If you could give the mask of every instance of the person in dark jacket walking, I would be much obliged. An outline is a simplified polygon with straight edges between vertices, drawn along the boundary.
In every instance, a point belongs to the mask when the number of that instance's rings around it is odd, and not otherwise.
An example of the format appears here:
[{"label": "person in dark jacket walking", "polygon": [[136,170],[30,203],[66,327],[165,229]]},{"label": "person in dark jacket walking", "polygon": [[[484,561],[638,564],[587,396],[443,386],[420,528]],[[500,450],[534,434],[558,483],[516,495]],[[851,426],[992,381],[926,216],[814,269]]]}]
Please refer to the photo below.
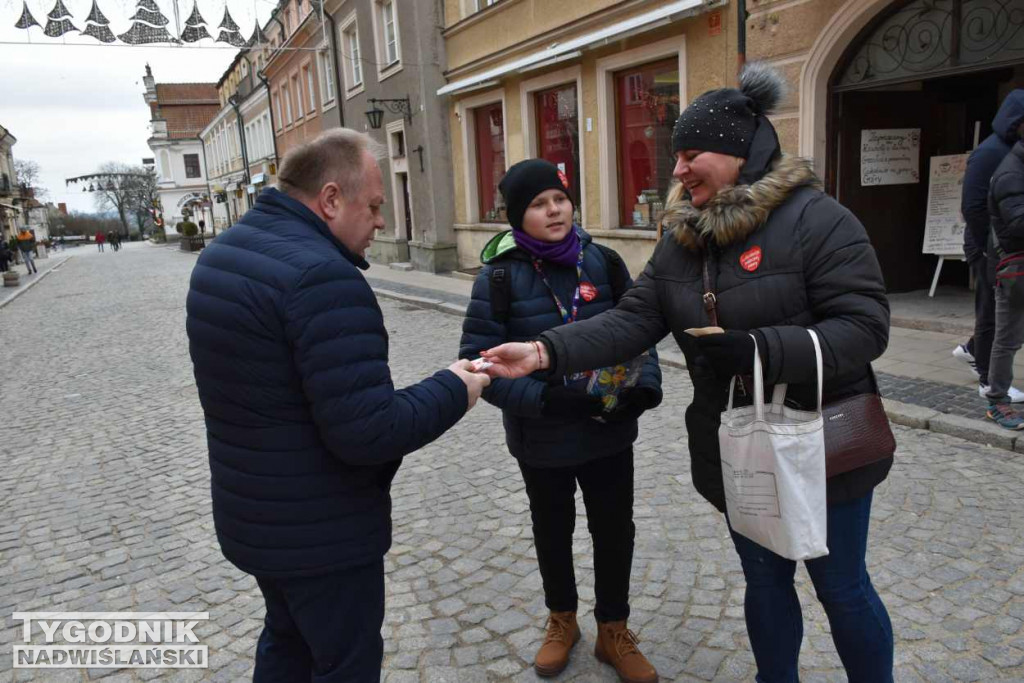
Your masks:
[{"label": "person in dark jacket walking", "polygon": [[8,246],[7,242],[0,239],[0,273],[8,271],[8,263],[12,260],[13,256]]},{"label": "person in dark jacket walking", "polygon": [[[990,386],[987,395],[990,404],[986,415],[1002,427],[1015,430],[1024,429],[1024,416],[1010,406],[1012,398],[1009,394],[1013,378],[1013,361],[1024,340],[1024,140],[1017,142],[992,176],[989,199],[994,248],[1000,260],[995,275],[995,338],[992,348],[989,370]],[[1024,137],[1024,121],[1018,133]]]},{"label": "person in dark jacket walking", "polygon": [[[995,295],[992,265],[989,258],[992,248],[990,233],[989,192],[990,181],[996,169],[1019,138],[1018,129],[1024,120],[1024,88],[1010,91],[1002,103],[992,123],[993,131],[969,156],[964,177],[961,210],[966,222],[964,234],[964,251],[975,278],[975,334],[964,344],[959,344],[953,351],[953,355],[969,365],[979,378],[979,394],[984,398],[989,390],[988,370],[995,329]],[[1012,402],[1024,402],[1024,393],[1011,386],[1007,392]]]},{"label": "person in dark jacket walking", "polygon": [[212,482],[212,508],[217,537],[226,559],[255,577],[266,602],[265,626],[257,644],[254,681],[378,681],[383,651],[384,580],[383,557],[391,543],[390,484],[404,456],[433,441],[460,420],[490,381],[464,360],[404,390],[394,389],[388,365],[388,336],[376,298],[360,271],[369,267],[363,256],[377,230],[384,228],[380,210],[384,197],[378,146],[360,132],[335,128],[291,150],[281,162],[278,188],[262,191],[253,209],[204,249],[193,271],[187,301],[187,331],[198,391],[205,415]]},{"label": "person in dark jacket walking", "polygon": [[[806,329],[813,329],[822,342],[825,403],[876,390],[869,362],[881,355],[888,342],[889,310],[879,264],[862,224],[846,209],[822,192],[808,161],[782,157],[777,135],[767,116],[782,95],[782,76],[764,64],[750,63],[741,74],[740,89],[713,90],[696,99],[681,115],[673,132],[677,181],[668,201],[664,235],[639,280],[614,309],[585,322],[544,332],[534,344],[508,344],[481,354],[495,364],[487,371],[495,377],[514,377],[546,367],[553,376],[626,359],[671,333],[685,354],[695,396],[686,413],[693,481],[697,490],[722,513],[726,510],[718,435],[732,377],[752,372],[755,346],[762,356],[766,385],[789,384],[787,403],[806,409],[817,406],[817,374],[813,343]],[[851,683],[892,682],[893,638],[889,617],[867,574],[865,554],[873,488],[886,477],[893,461],[890,454],[876,463],[827,479],[829,555],[804,562],[830,622],[832,637]],[[796,564],[733,532],[733,538],[746,577],[745,616],[760,683],[796,682],[802,633],[801,609],[793,583]],[[711,326],[704,292],[716,292],[718,317],[724,332],[694,338],[686,330]],[[702,284],[706,257],[709,287]]]},{"label": "person in dark jacket walking", "polygon": [[[638,434],[637,417],[661,403],[661,372],[653,348],[640,367],[636,385],[623,391],[609,413],[601,397],[587,392],[587,377],[546,381],[532,377],[494,381],[482,396],[502,410],[508,448],[519,464],[530,503],[534,540],[549,614],[546,637],[535,658],[535,669],[540,676],[555,676],[567,666],[571,649],[581,636],[576,617],[578,602],[572,553],[577,482],[582,490],[593,544],[598,638],[594,654],[617,669],[624,680],[645,683],[658,680],[656,671],[639,650],[636,637],[627,629],[629,586],[635,530],[633,519],[633,444]],[[573,223],[573,206],[565,176],[551,162],[531,158],[513,165],[499,185],[513,230],[496,235],[482,252],[483,269],[476,279],[463,327],[460,358],[477,358],[481,351],[505,342],[532,339],[545,330],[591,318],[609,309],[630,283],[628,270],[616,252],[593,243],[589,235]]]}]

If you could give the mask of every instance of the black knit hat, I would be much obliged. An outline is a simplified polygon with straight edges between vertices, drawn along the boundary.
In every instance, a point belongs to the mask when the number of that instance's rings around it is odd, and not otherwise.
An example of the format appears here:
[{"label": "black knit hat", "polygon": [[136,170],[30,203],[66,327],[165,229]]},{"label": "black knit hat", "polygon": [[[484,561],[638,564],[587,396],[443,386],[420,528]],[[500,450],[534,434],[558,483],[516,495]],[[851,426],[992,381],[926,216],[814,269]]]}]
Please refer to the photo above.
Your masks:
[{"label": "black knit hat", "polygon": [[727,88],[708,91],[697,98],[681,113],[674,127],[672,140],[674,152],[690,149],[716,152],[742,158],[748,158],[753,140],[761,119],[772,112],[784,94],[786,88],[785,81],[775,69],[761,62],[751,62],[746,65],[740,75],[740,89]]},{"label": "black knit hat", "polygon": [[509,223],[514,230],[521,230],[523,217],[530,204],[537,195],[549,189],[557,189],[563,191],[569,199],[573,203],[568,181],[564,174],[554,165],[544,159],[529,159],[513,164],[499,184],[499,189],[505,201]]}]

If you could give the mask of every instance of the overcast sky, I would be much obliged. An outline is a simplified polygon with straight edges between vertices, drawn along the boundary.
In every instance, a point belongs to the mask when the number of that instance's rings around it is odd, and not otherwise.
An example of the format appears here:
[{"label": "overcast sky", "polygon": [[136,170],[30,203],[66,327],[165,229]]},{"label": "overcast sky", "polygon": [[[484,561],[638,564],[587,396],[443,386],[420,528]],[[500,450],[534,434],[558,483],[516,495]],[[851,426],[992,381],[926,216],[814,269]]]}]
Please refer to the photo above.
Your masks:
[{"label": "overcast sky", "polygon": [[[21,14],[21,0],[0,0],[0,123],[18,139],[13,149],[14,158],[36,161],[41,169],[41,183],[49,192],[48,201],[67,203],[69,210],[95,211],[91,193],[65,189],[64,179],[93,172],[105,160],[139,164],[143,157],[153,157],[147,145],[149,111],[143,99],[145,64],[150,64],[157,82],[217,82],[237,51],[223,48],[224,44],[201,40],[199,48],[103,46],[90,38],[69,34],[67,40],[89,43],[80,46],[62,44],[60,40],[45,37],[39,28],[30,28],[33,44],[9,45],[26,40],[26,31],[11,28]],[[133,0],[98,0],[101,11],[107,16],[115,35],[127,30],[134,5]],[[246,37],[253,31],[253,0],[249,0],[247,8],[230,3],[230,12]],[[199,0],[199,10],[211,24],[207,29],[215,35],[225,3]],[[77,27],[82,28],[92,0],[64,0]],[[43,25],[55,0],[27,0],[31,13]],[[274,4],[266,0],[256,0],[264,22]],[[192,9],[191,0],[180,1],[182,21]],[[170,16],[170,0],[158,0],[160,7]]]}]

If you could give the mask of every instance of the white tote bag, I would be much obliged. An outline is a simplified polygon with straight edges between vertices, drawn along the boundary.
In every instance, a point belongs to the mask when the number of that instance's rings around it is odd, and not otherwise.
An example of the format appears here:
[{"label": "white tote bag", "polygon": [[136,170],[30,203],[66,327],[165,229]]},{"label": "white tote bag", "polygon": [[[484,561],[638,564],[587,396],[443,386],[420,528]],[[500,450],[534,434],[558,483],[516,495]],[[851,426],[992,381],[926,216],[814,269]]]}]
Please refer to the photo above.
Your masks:
[{"label": "white tote bag", "polygon": [[719,431],[722,473],[729,521],[735,531],[781,556],[793,560],[805,560],[827,555],[826,467],[822,405],[822,357],[818,336],[809,329],[815,350],[817,375],[817,411],[792,410],[784,405],[787,385],[775,385],[772,403],[766,407],[764,403],[763,371],[755,339],[754,378],[754,404],[747,407],[733,408],[735,377],[730,385],[729,401]]}]

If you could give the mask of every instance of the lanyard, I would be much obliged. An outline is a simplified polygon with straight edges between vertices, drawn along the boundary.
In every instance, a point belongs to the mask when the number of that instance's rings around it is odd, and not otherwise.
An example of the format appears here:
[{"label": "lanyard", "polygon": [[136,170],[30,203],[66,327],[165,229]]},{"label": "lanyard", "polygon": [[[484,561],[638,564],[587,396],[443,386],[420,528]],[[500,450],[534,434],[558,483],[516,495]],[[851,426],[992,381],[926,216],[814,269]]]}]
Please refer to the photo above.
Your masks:
[{"label": "lanyard", "polygon": [[575,322],[577,318],[581,294],[582,272],[582,266],[584,258],[584,252],[581,244],[581,247],[576,266],[577,274],[577,284],[573,296],[571,304],[571,310],[567,310],[551,285],[542,268],[539,260],[534,257],[532,260],[534,268],[551,294],[564,324]]}]

